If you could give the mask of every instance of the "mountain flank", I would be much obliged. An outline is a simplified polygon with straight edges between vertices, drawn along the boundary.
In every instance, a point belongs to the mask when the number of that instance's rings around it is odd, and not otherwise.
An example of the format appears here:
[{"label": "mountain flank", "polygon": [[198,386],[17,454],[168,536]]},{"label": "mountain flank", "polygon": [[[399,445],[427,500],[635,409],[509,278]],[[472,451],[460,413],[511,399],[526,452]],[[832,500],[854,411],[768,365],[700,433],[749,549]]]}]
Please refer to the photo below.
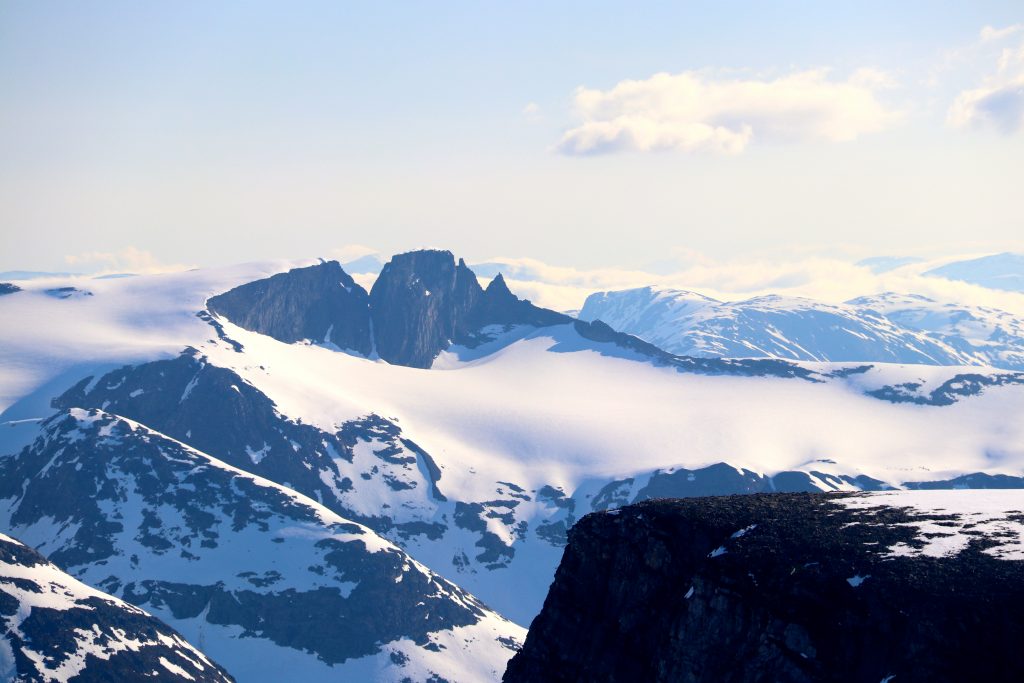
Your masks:
[{"label": "mountain flank", "polygon": [[[988,499],[979,491],[880,494],[776,494],[651,501],[584,517],[569,533],[569,543],[541,613],[533,622],[523,650],[510,661],[504,682],[749,681],[947,681],[1024,679],[1024,662],[1016,654],[1024,632],[1024,561],[1019,493]],[[991,508],[991,500],[1007,500],[1009,509],[995,517],[941,509]],[[934,503],[928,511],[914,508],[922,499]]]}]

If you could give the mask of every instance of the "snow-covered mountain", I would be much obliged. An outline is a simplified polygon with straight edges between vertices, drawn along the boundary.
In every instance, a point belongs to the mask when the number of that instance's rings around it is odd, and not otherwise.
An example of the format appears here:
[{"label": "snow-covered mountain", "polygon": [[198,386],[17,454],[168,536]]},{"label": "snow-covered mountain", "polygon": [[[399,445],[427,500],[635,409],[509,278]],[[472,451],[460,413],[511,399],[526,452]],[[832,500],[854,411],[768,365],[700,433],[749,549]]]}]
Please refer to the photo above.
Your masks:
[{"label": "snow-covered mountain", "polygon": [[876,257],[871,257],[860,260],[855,265],[866,268],[877,274],[886,273],[901,267],[921,262],[922,259],[915,257],[887,256],[880,256]]},{"label": "snow-covered mountain", "polygon": [[887,319],[904,328],[922,333],[955,349],[970,363],[1010,369],[1024,369],[1024,318],[995,308],[937,301],[920,295],[886,293],[852,300],[848,304],[879,312]]},{"label": "snow-covered mountain", "polygon": [[[92,295],[57,299],[30,282],[0,302],[0,372],[0,459],[6,527],[78,577],[140,605],[168,621],[241,680],[261,680],[249,666],[248,645],[267,647],[315,681],[356,669],[368,679],[484,679],[498,677],[523,630],[498,615],[525,626],[539,611],[572,524],[589,512],[658,497],[770,491],[836,491],[894,487],[1017,486],[1024,484],[1024,425],[1010,418],[1024,408],[1024,373],[972,367],[684,357],[597,322],[580,321],[518,299],[499,277],[482,289],[469,269],[445,251],[395,256],[367,293],[334,262],[252,264],[226,269],[88,282]],[[381,600],[416,615],[419,601],[472,623],[429,620],[416,632],[397,612],[385,611],[359,637],[301,630],[292,642],[263,623],[283,591],[305,607],[309,591],[347,590],[346,571]],[[340,601],[325,600],[300,623],[367,613],[366,595],[357,588]],[[323,535],[344,535],[347,553],[325,555]],[[85,491],[81,510],[61,508],[63,491]],[[128,548],[132,553],[94,559],[77,551]],[[121,529],[85,524],[119,512]],[[85,449],[112,464],[88,468]],[[282,530],[313,526],[315,532],[296,536]],[[414,576],[393,582],[407,562]],[[392,581],[367,580],[368,568]],[[203,567],[228,567],[212,578]],[[146,511],[167,522],[157,528]],[[59,286],[86,287],[75,279]]]},{"label": "snow-covered mountain", "polygon": [[854,299],[843,304],[827,304],[809,299],[767,296],[736,302],[722,302],[688,291],[648,287],[636,289],[596,293],[588,297],[579,317],[585,320],[601,320],[614,328],[638,336],[676,354],[708,357],[766,357],[837,362],[854,361],[925,364],[930,365],[981,365],[1018,370],[1024,369],[1024,319],[998,309],[940,302],[918,295],[885,294]]},{"label": "snow-covered mountain", "polygon": [[0,681],[134,680],[151,677],[163,681],[214,683],[230,683],[232,677],[170,628],[141,609],[90,587],[63,572],[35,551],[10,537],[0,533],[0,637]]},{"label": "snow-covered mountain", "polygon": [[962,281],[993,289],[1024,292],[1024,254],[1002,253],[968,260],[956,261],[927,271],[923,274],[953,280]]},{"label": "snow-covered mountain", "polygon": [[79,579],[150,611],[190,638],[241,680],[314,680],[337,675],[357,680],[425,680],[434,674],[448,680],[495,680],[523,634],[522,629],[496,615],[467,593],[443,579],[365,527],[342,518],[295,492],[234,468],[144,426],[103,411],[71,408],[46,419],[39,437],[16,456],[0,460],[0,527],[10,529]]}]

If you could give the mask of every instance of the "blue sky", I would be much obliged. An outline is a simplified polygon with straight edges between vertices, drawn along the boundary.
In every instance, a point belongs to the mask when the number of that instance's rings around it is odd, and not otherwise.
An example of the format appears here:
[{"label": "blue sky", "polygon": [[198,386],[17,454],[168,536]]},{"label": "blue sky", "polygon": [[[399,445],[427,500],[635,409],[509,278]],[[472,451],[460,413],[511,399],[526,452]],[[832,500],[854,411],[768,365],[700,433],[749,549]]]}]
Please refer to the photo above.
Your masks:
[{"label": "blue sky", "polygon": [[353,242],[388,252],[441,245],[477,261],[496,255],[530,256],[565,265],[638,267],[705,254],[717,259],[802,252],[858,256],[1024,250],[1024,7],[1019,2],[701,3],[112,3],[7,2],[0,5],[0,269],[151,268],[162,263],[208,265],[266,258],[324,255]]}]

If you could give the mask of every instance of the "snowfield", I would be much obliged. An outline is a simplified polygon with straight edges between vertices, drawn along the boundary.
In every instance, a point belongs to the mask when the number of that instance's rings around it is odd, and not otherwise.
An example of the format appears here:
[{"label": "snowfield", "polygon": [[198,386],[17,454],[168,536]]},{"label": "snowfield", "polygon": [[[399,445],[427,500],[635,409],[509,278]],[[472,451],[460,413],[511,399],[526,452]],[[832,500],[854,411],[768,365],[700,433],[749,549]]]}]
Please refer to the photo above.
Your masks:
[{"label": "snowfield", "polygon": [[879,506],[903,508],[913,516],[920,516],[921,520],[907,523],[918,530],[915,540],[921,547],[916,547],[903,543],[897,544],[888,549],[892,556],[915,556],[946,557],[958,554],[967,548],[971,541],[983,538],[992,545],[982,551],[1002,560],[1024,560],[1024,490],[957,490],[953,491],[898,491],[877,493],[838,499],[840,503],[851,509],[868,511]]},{"label": "snowfield", "polygon": [[460,365],[441,357],[445,371],[426,371],[378,363],[310,346],[288,345],[227,325],[228,334],[246,347],[241,355],[218,343],[200,346],[213,362],[233,369],[272,398],[284,414],[327,428],[371,411],[395,419],[442,464],[449,487],[472,487],[485,471],[527,486],[554,484],[571,491],[588,479],[624,476],[645,470],[673,467],[695,468],[722,462],[764,473],[809,467],[839,474],[866,474],[892,482],[930,480],[978,471],[1020,474],[1024,459],[1024,424],[1005,418],[1012,406],[1024,407],[1024,387],[1001,387],[948,407],[893,404],[864,395],[856,389],[904,379],[934,384],[956,373],[948,368],[912,366],[877,367],[870,376],[855,376],[853,382],[812,383],[793,379],[708,376],[681,373],[591,351],[557,352],[577,341],[570,327],[547,329],[514,342],[487,357]]}]

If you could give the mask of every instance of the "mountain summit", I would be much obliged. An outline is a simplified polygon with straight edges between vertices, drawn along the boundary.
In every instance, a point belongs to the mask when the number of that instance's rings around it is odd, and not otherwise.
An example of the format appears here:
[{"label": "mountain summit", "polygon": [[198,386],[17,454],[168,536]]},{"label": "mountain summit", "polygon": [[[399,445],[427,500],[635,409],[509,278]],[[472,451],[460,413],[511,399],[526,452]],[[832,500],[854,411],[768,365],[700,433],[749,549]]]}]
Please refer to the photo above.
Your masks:
[{"label": "mountain summit", "polygon": [[477,333],[483,326],[525,324],[540,326],[569,323],[573,319],[516,298],[499,274],[485,290],[462,258],[457,261],[451,251],[421,250],[395,255],[383,268],[368,295],[335,260],[296,269],[242,285],[207,300],[209,310],[250,331],[262,333],[287,343],[306,341],[331,345],[363,355],[376,355],[392,364],[428,369],[439,354],[456,342],[473,346],[484,339]]}]

